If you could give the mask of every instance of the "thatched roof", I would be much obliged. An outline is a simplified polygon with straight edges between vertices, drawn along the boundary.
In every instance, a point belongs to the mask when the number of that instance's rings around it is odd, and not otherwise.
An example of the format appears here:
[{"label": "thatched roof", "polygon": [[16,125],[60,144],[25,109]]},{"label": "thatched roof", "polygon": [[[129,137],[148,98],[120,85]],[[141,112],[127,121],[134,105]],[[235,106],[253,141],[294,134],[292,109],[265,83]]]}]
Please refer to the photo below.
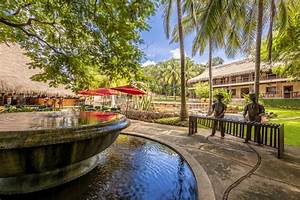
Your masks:
[{"label": "thatched roof", "polygon": [[12,44],[11,43],[9,47],[5,44],[0,44],[0,93],[8,93],[27,94],[36,95],[59,96],[76,96],[71,90],[68,90],[61,86],[57,88],[49,87],[47,83],[34,81],[30,79],[35,74],[39,73],[39,69],[29,69],[28,63],[30,62],[30,59],[23,54],[25,52],[18,46],[20,45]]},{"label": "thatched roof", "polygon": [[[230,76],[245,74],[249,73],[254,72],[255,68],[255,62],[254,62],[250,59],[246,59],[238,61],[237,61],[221,65],[215,66],[212,67],[212,70],[213,78],[220,78]],[[188,79],[188,84],[193,84],[202,81],[206,81],[210,78],[209,77],[208,67],[203,73],[189,80]],[[261,71],[268,71],[271,67],[271,66],[266,64],[262,64],[261,67]]]}]

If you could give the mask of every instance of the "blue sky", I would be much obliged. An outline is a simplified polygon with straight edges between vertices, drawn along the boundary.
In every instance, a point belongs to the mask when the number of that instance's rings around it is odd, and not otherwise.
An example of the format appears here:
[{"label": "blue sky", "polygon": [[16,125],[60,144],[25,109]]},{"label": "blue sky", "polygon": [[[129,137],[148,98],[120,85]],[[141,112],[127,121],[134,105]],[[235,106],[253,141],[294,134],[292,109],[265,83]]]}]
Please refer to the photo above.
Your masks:
[{"label": "blue sky", "polygon": [[[160,61],[167,60],[173,57],[178,58],[179,54],[179,43],[174,43],[170,44],[164,33],[163,22],[163,15],[162,8],[158,8],[156,14],[149,19],[149,23],[151,27],[149,31],[145,31],[141,34],[145,44],[141,45],[142,50],[146,56],[144,60],[143,58],[142,64],[146,65],[148,64],[152,64],[156,63]],[[191,54],[192,40],[193,42],[194,35],[190,35],[184,39],[185,45],[185,51],[186,55],[194,59],[196,63],[207,63],[208,57],[208,53],[207,49],[202,56],[198,55],[192,57]],[[222,49],[213,52],[213,57],[219,56],[223,58],[226,62],[230,62],[234,60],[238,60],[244,57],[243,55],[239,54],[232,58],[227,58]],[[171,24],[175,24],[177,22],[176,13],[177,12],[173,12],[173,15],[171,19]]]}]

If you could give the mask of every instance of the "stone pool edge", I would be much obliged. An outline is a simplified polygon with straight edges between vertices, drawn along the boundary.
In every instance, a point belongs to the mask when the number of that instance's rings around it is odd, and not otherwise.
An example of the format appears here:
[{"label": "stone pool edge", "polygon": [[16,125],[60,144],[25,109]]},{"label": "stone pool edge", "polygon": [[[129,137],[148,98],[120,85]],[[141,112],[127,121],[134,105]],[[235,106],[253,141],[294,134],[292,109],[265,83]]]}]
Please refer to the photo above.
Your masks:
[{"label": "stone pool edge", "polygon": [[210,180],[206,172],[203,167],[199,164],[193,156],[181,147],[178,146],[173,144],[166,140],[147,135],[140,133],[129,131],[125,131],[124,133],[122,130],[120,134],[127,135],[136,136],[152,140],[153,141],[160,143],[167,146],[183,157],[185,161],[186,161],[191,169],[196,180],[197,188],[198,200],[216,200],[213,188]]}]

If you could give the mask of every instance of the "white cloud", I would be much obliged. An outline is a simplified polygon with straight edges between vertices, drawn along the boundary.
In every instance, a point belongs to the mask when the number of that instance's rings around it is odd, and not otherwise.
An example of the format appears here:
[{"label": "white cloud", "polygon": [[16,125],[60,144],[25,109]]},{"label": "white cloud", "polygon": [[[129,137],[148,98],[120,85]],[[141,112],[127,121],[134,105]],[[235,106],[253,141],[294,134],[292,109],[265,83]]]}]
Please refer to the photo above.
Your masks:
[{"label": "white cloud", "polygon": [[[180,49],[179,48],[175,48],[177,49],[170,50],[170,52],[172,56],[172,58],[176,59],[180,59]],[[187,56],[187,54],[184,55]]]},{"label": "white cloud", "polygon": [[172,58],[179,59],[180,59],[180,50],[181,49],[177,48],[170,51],[170,52],[172,56]]},{"label": "white cloud", "polygon": [[142,64],[142,68],[143,67],[150,65],[155,65],[156,63],[156,62],[149,60],[148,60]]}]

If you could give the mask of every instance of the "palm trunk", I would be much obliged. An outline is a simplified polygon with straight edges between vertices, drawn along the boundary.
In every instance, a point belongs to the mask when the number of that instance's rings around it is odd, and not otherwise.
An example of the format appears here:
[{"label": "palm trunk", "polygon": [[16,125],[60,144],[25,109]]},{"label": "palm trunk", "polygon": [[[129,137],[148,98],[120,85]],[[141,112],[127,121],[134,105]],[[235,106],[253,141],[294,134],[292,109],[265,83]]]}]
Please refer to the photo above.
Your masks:
[{"label": "palm trunk", "polygon": [[208,113],[211,113],[212,109],[213,92],[213,86],[212,69],[212,42],[210,37],[208,46],[209,48],[209,54],[208,61],[209,77],[209,102]]},{"label": "palm trunk", "polygon": [[257,27],[256,44],[256,49],[255,66],[255,82],[254,86],[256,98],[258,99],[259,95],[259,91],[260,75],[260,71],[261,53],[261,46],[262,28],[263,8],[263,0],[259,0],[257,9],[258,9],[257,23]]},{"label": "palm trunk", "polygon": [[180,120],[186,120],[188,115],[187,111],[186,100],[186,83],[185,78],[186,80],[185,69],[185,62],[184,43],[183,33],[182,22],[182,17],[181,0],[177,0],[177,8],[178,26],[179,39],[180,51],[180,55],[181,73],[181,105],[180,116]]},{"label": "palm trunk", "polygon": [[268,37],[268,60],[270,64],[272,61],[272,49],[273,33],[273,28],[275,12],[275,4],[274,0],[269,0],[271,1],[270,16],[269,24]]}]

